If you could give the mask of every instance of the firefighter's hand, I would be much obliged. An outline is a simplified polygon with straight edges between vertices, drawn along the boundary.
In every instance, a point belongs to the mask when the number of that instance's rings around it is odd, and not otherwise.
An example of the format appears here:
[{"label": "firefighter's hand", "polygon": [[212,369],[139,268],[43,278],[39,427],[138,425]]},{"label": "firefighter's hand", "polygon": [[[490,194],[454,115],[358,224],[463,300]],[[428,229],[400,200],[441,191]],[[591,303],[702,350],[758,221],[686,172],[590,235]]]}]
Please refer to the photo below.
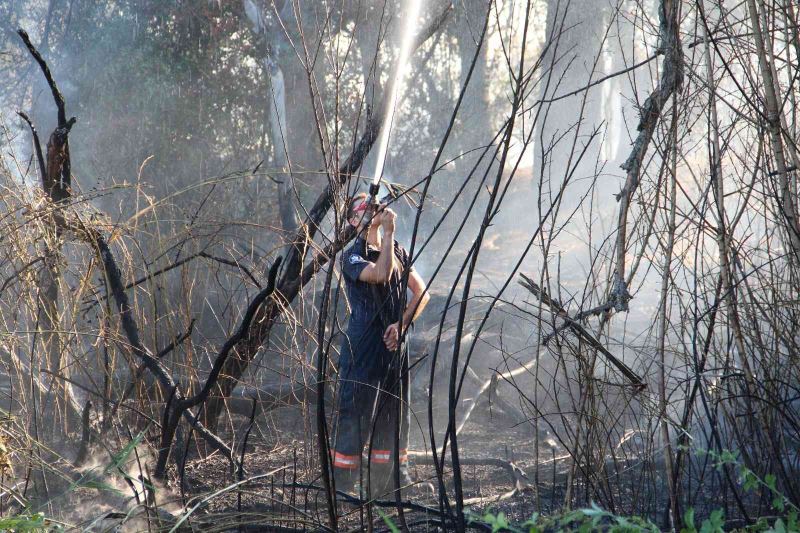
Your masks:
[{"label": "firefighter's hand", "polygon": [[399,323],[395,323],[388,326],[383,336],[383,340],[388,350],[392,351],[396,350],[399,342]]},{"label": "firefighter's hand", "polygon": [[396,213],[390,208],[386,208],[381,211],[380,222],[381,225],[385,231],[393,233],[395,228],[395,221],[397,217]]}]

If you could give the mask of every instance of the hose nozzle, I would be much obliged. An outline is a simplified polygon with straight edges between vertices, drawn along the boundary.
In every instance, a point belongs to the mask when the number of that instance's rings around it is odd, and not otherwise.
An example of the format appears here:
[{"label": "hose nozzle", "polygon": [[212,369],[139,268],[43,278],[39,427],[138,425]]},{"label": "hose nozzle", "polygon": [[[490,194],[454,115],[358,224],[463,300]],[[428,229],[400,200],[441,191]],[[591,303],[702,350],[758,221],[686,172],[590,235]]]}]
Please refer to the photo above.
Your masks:
[{"label": "hose nozzle", "polygon": [[378,203],[377,197],[380,190],[380,184],[376,182],[372,182],[369,187],[369,191],[370,203],[374,205],[374,204]]},{"label": "hose nozzle", "polygon": [[369,187],[368,214],[370,221],[377,213],[381,203],[381,201],[378,196],[380,189],[380,184],[377,182],[372,182]]}]

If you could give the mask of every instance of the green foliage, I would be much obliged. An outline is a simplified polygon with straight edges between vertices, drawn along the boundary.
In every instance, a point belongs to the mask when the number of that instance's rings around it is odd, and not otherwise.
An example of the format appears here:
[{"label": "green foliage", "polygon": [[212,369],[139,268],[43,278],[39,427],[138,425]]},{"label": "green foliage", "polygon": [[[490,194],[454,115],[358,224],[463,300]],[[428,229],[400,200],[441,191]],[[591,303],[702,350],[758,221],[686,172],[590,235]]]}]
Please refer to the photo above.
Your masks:
[{"label": "green foliage", "polygon": [[392,533],[400,533],[399,529],[389,517],[378,508],[376,507],[377,512]]},{"label": "green foliage", "polygon": [[[780,518],[776,519],[772,529],[767,529],[765,520],[759,520],[757,524],[760,530],[798,531],[797,522],[798,507],[790,502],[777,486],[777,477],[773,474],[766,474],[762,478],[739,460],[739,453],[735,451],[725,450],[718,452],[709,449],[706,453],[714,459],[714,466],[719,469],[725,466],[733,466],[738,472],[741,486],[745,492],[753,492],[761,488],[767,490],[771,498],[771,508],[782,515],[789,507],[790,511],[786,517],[786,521]],[[711,522],[708,527],[714,528],[721,519],[722,511],[718,510],[713,512],[710,518]],[[721,528],[704,530],[702,526],[700,531],[722,531]]]},{"label": "green foliage", "polygon": [[503,512],[496,513],[487,512],[482,515],[469,515],[469,523],[481,523],[490,526],[493,533],[505,531],[513,533],[538,533],[546,531],[590,533],[596,531],[606,531],[612,533],[631,533],[658,532],[659,528],[647,519],[636,516],[627,517],[614,514],[604,510],[593,502],[590,507],[569,511],[562,514],[546,517],[542,517],[539,513],[535,513],[531,518],[519,525],[512,525]]},{"label": "green foliage", "polygon": [[692,533],[696,532],[696,529],[694,517],[695,515],[694,508],[689,507],[684,514],[683,520],[684,526],[680,531],[680,533]]},{"label": "green foliage", "polygon": [[[709,517],[702,522],[699,531],[699,533],[716,533],[724,532],[724,512],[720,509],[712,511]],[[695,513],[694,509],[690,507],[686,511],[683,518],[684,526],[680,531],[683,533],[698,533],[698,531],[695,524]]]},{"label": "green foliage", "polygon": [[704,520],[701,526],[700,533],[720,533],[724,532],[724,512],[720,509],[712,511],[712,512],[708,519]]},{"label": "green foliage", "polygon": [[0,518],[0,531],[22,532],[43,531],[53,531],[53,525],[46,522],[44,515],[40,513],[30,515],[21,515],[13,517]]},{"label": "green foliage", "polygon": [[[490,526],[492,533],[506,532],[515,533],[569,532],[588,533],[597,532],[620,533],[656,533],[661,530],[648,519],[638,516],[621,516],[604,510],[593,502],[590,507],[565,512],[561,514],[544,517],[535,512],[532,517],[521,524],[515,525],[511,523],[503,512],[494,513],[488,512],[481,515],[468,514],[470,523],[479,523]],[[701,522],[699,530],[696,525],[694,508],[689,507],[683,515],[684,526],[679,533],[725,533],[725,512],[721,509],[713,510],[708,517]],[[800,533],[800,524],[797,511],[792,510],[786,517],[774,519],[771,526],[767,519],[763,518],[745,530],[750,532],[769,533]]]},{"label": "green foliage", "polygon": [[[777,517],[770,528],[767,519],[761,518],[753,525],[747,528],[752,531],[787,531],[795,532],[800,531],[797,519],[799,509],[778,489],[778,478],[773,474],[767,474],[762,478],[740,460],[738,451],[724,450],[718,452],[709,449],[706,453],[714,460],[714,467],[719,468],[732,465],[738,472],[740,485],[745,492],[754,492],[760,489],[768,491],[770,498],[770,505],[775,512],[782,514],[788,512],[785,517]],[[709,533],[723,531],[723,521],[722,510],[719,509],[711,513],[708,519],[704,521],[700,528],[700,533]],[[695,532],[693,519],[689,530],[689,522],[684,515],[687,533]],[[690,509],[693,518],[695,512]]]},{"label": "green foliage", "polygon": [[800,523],[798,523],[798,513],[792,509],[785,518],[777,517],[770,526],[768,519],[762,517],[753,525],[748,527],[747,531],[763,533],[796,533],[800,532]]},{"label": "green foliage", "polygon": [[491,513],[487,513],[482,516],[482,521],[491,527],[493,533],[509,529],[510,525],[504,513],[500,511],[496,516]]}]

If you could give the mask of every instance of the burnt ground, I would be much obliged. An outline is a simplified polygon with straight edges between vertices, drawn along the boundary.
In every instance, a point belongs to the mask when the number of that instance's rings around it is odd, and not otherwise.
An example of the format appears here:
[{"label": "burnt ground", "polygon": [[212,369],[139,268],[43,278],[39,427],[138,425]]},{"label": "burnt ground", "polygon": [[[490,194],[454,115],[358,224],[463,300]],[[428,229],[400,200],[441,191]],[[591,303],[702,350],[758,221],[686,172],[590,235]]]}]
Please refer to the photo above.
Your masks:
[{"label": "burnt ground", "polygon": [[[213,531],[237,530],[240,516],[251,530],[275,530],[279,526],[316,531],[329,522],[320,474],[314,404],[282,407],[257,417],[247,444],[244,478],[253,480],[209,498],[209,494],[231,486],[238,479],[227,461],[218,455],[188,461],[183,475],[183,488],[176,468],[172,472],[168,492],[181,508],[187,500],[191,506],[203,500],[191,518],[196,530]],[[483,404],[473,412],[458,439],[462,467],[463,495],[469,512],[479,516],[488,511],[505,513],[511,523],[522,523],[536,512],[546,515],[562,511],[564,505],[569,457],[561,442],[570,440],[565,427],[555,427],[561,438],[543,430],[539,434],[539,454],[537,462],[532,425],[501,410]],[[659,475],[663,468],[659,450],[647,444],[646,427],[623,431],[624,439],[612,431],[599,437],[612,445],[614,457],[583,459],[582,463],[597,470],[586,477],[580,471],[573,483],[573,508],[595,502],[618,514],[646,516],[660,524],[665,510],[666,485]],[[429,443],[426,398],[422,391],[427,384],[425,363],[417,370],[424,379],[415,380],[412,371],[412,401],[411,472],[420,487],[403,493],[403,499],[439,510],[438,496],[424,485],[437,479],[425,446]],[[493,314],[493,321],[484,329],[475,357],[485,377],[486,369],[501,368],[508,354],[520,353],[515,365],[530,359],[530,324],[514,315],[515,308]],[[387,529],[378,511],[343,501],[338,505],[341,530],[362,530],[371,522],[377,530]],[[422,344],[411,347],[412,353],[427,354],[441,314],[445,313],[444,298],[435,297],[424,314],[415,337]],[[431,531],[437,528],[425,519],[433,516],[418,509],[405,511],[412,531]],[[695,493],[713,509],[726,499],[712,483],[707,489],[710,494]],[[437,439],[443,432],[445,406],[434,403]],[[243,417],[234,416],[237,438],[242,438],[249,421]],[[475,389],[466,389],[458,417],[462,416]],[[452,502],[453,485],[448,463],[444,482]],[[380,510],[397,522],[397,510],[391,505]],[[462,342],[467,342],[477,320],[471,321]],[[513,391],[506,389],[505,401],[515,404]],[[329,398],[326,409],[330,415],[335,405]],[[700,516],[705,505],[695,505]],[[585,483],[586,478],[594,479],[594,485]],[[230,434],[224,436],[227,443],[233,439]],[[241,443],[237,442],[234,449],[241,450]]]},{"label": "burnt ground", "polygon": [[[235,527],[235,517],[241,497],[241,508],[254,527],[259,524],[268,529],[268,525],[314,529],[328,521],[324,493],[308,486],[320,486],[316,436],[307,434],[307,427],[313,427],[313,405],[305,416],[300,407],[283,408],[269,413],[267,422],[250,436],[245,462],[246,477],[267,476],[244,485],[240,493],[235,489],[211,499],[197,511],[198,527],[203,530],[208,520],[212,520],[217,531]],[[533,484],[534,459],[532,434],[521,427],[510,427],[507,421],[483,411],[473,415],[459,436],[459,445],[466,464],[462,466],[464,496],[472,513],[481,514],[486,510],[502,511],[513,520],[523,522],[536,510],[548,512],[553,506],[553,501],[563,497],[563,487],[554,487],[551,480],[554,469],[560,479],[566,467],[562,451],[557,451],[543,442],[541,448],[548,482],[540,484],[541,509],[537,507]],[[229,463],[218,454],[207,458],[190,460],[184,473],[184,490],[186,498],[199,497],[234,483]],[[438,508],[438,499],[424,483],[436,480],[434,468],[430,461],[412,452],[424,453],[423,446],[412,443],[411,473],[421,486],[403,494],[404,498],[419,504]],[[364,508],[343,501],[339,508],[343,529],[362,529],[368,520]],[[180,478],[173,470],[170,487],[176,495],[180,493]],[[406,511],[409,524],[425,517],[420,511]],[[515,478],[510,467],[512,463],[528,475],[526,479],[520,472]],[[435,530],[428,524],[416,524],[411,530]],[[389,517],[396,516],[397,510],[391,507],[381,509]],[[385,526],[376,512],[373,517],[379,529]],[[447,475],[448,490],[452,490],[451,476]],[[554,468],[552,456],[558,457]]]},{"label": "burnt ground", "polygon": [[[238,528],[237,516],[242,517],[249,531],[276,531],[280,526],[315,531],[328,522],[326,502],[319,473],[316,439],[313,429],[314,406],[305,415],[300,406],[278,409],[261,418],[258,430],[254,430],[249,441],[245,460],[246,478],[262,477],[207,500],[196,511],[192,522],[197,531],[234,531]],[[475,413],[459,435],[464,497],[469,514],[480,516],[488,511],[505,513],[511,523],[522,523],[536,513],[546,516],[561,512],[564,507],[568,462],[568,454],[547,435],[540,435],[540,456],[537,473],[533,434],[523,427],[484,410]],[[573,485],[573,508],[587,506],[593,501],[618,514],[644,516],[665,528],[666,491],[658,474],[664,467],[659,462],[644,460],[631,454],[627,460],[606,461],[605,486],[589,486],[579,478]],[[193,459],[187,464],[184,477],[184,492],[191,505],[234,482],[229,463],[217,454],[204,459]],[[727,520],[735,519],[737,514],[726,488],[709,476],[704,485],[689,487],[697,517],[705,517],[713,509],[724,508]],[[434,468],[426,458],[412,455],[412,476],[420,483],[417,488],[403,493],[403,500],[438,509],[438,497],[424,484],[436,480]],[[370,519],[367,508],[339,499],[339,530],[354,531],[366,529]],[[435,524],[425,521],[433,516],[418,509],[405,511],[410,531],[437,531]],[[372,507],[372,523],[376,531],[389,531],[378,512]],[[173,469],[169,491],[179,500],[180,480]],[[423,453],[421,433],[412,434],[412,451]],[[398,521],[396,508],[390,505],[379,510],[394,521]],[[453,486],[448,463],[447,490],[452,500]],[[525,473],[514,476],[510,468],[511,463]]]},{"label": "burnt ground", "polygon": [[[236,527],[236,514],[240,508],[255,529],[257,524],[314,530],[329,522],[324,491],[309,486],[321,487],[314,405],[278,408],[258,417],[249,439],[245,461],[246,477],[265,476],[208,500],[196,511],[199,529],[225,530]],[[549,514],[563,507],[568,464],[566,450],[544,429],[539,434],[538,484],[532,425],[506,413],[502,409],[479,404],[458,436],[460,456],[462,460],[463,495],[471,513],[481,515],[488,510],[505,513],[512,522],[523,523],[535,512]],[[429,441],[425,388],[429,369],[425,363],[412,374],[412,389],[411,473],[421,487],[404,494],[404,499],[439,509],[438,496],[423,485],[436,480],[435,470],[426,454]],[[475,358],[483,369],[501,367],[502,358],[497,345],[511,351],[524,349],[528,345],[529,324],[497,312],[498,319],[487,327],[482,337],[498,340],[479,343]],[[188,462],[183,479],[184,498],[201,497],[235,483],[229,463],[218,454]],[[412,347],[412,353],[431,353],[425,346],[431,343],[444,307],[444,298],[434,297],[415,336],[422,345]],[[364,508],[342,502],[339,509],[343,529],[363,529],[370,520]],[[435,403],[436,437],[441,438],[445,421],[445,406]],[[462,416],[476,390],[472,382],[457,415]],[[238,416],[233,424],[240,439],[248,420]],[[181,483],[177,472],[173,472],[170,488],[179,496]],[[425,517],[425,513],[408,511],[406,519],[410,524]],[[453,485],[448,463],[445,478],[448,493],[452,501]],[[424,531],[433,529],[429,523],[419,523],[409,529]],[[372,522],[380,529],[384,524],[377,512],[372,514]],[[576,499],[588,493],[576,482]],[[396,519],[396,508],[388,507],[381,511]],[[462,342],[467,342],[476,321],[471,322]],[[529,360],[531,354],[525,351],[520,360]],[[328,413],[335,407],[329,399],[327,406]],[[414,380],[414,373],[422,375],[424,379]],[[511,395],[505,399],[514,404]],[[519,469],[515,475],[512,465]]]}]

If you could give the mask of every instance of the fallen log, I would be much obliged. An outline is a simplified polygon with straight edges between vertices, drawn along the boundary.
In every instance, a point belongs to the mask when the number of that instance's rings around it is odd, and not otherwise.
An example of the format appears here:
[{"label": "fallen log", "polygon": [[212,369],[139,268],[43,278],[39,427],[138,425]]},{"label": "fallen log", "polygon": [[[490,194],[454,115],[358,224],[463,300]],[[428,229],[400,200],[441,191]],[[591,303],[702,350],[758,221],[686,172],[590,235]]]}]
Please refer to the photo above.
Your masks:
[{"label": "fallen log", "polygon": [[645,389],[646,385],[643,379],[624,363],[610,352],[606,347],[589,332],[577,321],[572,318],[560,302],[552,298],[544,289],[539,287],[532,279],[523,274],[519,274],[522,279],[519,283],[538,298],[553,311],[556,316],[565,320],[569,328],[579,337],[604,356],[606,360],[619,370],[624,376],[630,380],[637,392]]},{"label": "fallen log", "polygon": [[[458,460],[462,466],[492,466],[500,468],[506,471],[512,479],[515,491],[521,491],[531,487],[531,483],[525,471],[513,462],[496,458],[463,458]],[[409,458],[413,458],[415,464],[434,465],[434,460],[432,454],[426,452],[408,451]]]}]

